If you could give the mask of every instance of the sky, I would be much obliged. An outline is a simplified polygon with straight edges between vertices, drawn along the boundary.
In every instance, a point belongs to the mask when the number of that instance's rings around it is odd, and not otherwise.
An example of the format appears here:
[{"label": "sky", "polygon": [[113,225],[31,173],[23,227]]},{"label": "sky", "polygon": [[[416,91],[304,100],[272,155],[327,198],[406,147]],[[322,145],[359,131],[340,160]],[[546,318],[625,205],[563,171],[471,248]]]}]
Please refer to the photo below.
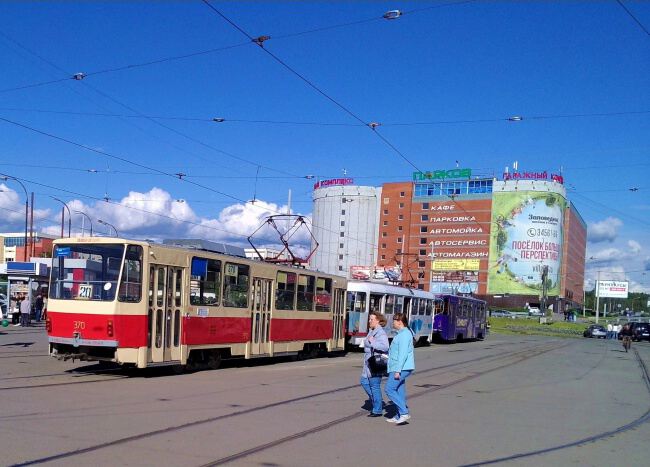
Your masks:
[{"label": "sky", "polygon": [[[198,0],[179,2],[0,2],[0,173],[10,178],[0,181],[0,231],[23,232],[25,191],[34,193],[35,230],[59,234],[62,203],[91,217],[95,231],[106,236],[113,228],[126,238],[200,238],[242,244],[272,214],[290,211],[309,217],[316,180],[346,176],[365,186],[412,179],[412,171],[468,167],[476,175],[500,177],[516,160],[520,171],[562,172],[569,197],[588,226],[587,287],[599,273],[602,279],[629,280],[632,291],[650,291],[650,200],[647,176],[650,160],[650,1],[526,2],[449,1],[427,2],[206,2]],[[89,227],[84,216],[72,211],[73,234]],[[404,13],[391,21],[381,17],[389,9]],[[259,46],[251,38],[270,36]],[[307,233],[299,232],[297,240],[307,241]]]}]

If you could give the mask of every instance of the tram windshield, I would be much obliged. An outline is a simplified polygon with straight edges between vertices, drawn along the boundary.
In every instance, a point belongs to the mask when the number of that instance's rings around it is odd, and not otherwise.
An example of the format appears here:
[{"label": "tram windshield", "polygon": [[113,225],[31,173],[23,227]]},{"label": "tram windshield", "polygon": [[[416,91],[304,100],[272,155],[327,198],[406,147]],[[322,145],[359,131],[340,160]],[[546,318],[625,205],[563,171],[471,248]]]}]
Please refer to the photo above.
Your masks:
[{"label": "tram windshield", "polygon": [[[73,244],[63,245],[59,244],[55,246],[53,253],[50,298],[69,300],[114,301],[117,295],[120,301],[135,302],[141,300],[142,278],[142,247],[132,245],[127,248],[126,260],[123,266],[123,261],[126,244]],[[122,282],[118,289],[118,281],[122,268],[123,272]]]}]

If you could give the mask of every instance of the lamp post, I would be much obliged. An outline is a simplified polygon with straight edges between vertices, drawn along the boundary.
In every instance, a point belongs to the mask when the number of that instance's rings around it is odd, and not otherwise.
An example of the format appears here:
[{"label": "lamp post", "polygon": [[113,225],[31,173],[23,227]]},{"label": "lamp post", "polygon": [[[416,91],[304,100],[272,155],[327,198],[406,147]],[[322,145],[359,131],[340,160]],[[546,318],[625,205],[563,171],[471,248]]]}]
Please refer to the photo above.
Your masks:
[{"label": "lamp post", "polygon": [[[117,229],[111,224],[107,222],[100,219],[98,219],[97,222],[101,224],[105,225],[110,228],[112,228],[115,232],[115,237],[118,237],[119,235]],[[110,230],[109,233],[110,235]]]},{"label": "lamp post", "polygon": [[86,218],[89,220],[90,226],[90,234],[91,238],[93,236],[93,232],[92,221],[90,217],[86,214],[84,212],[75,210],[74,212],[84,216],[82,219],[82,236],[84,236],[84,228],[85,224],[84,222]]},{"label": "lamp post", "polygon": [[25,218],[24,251],[24,258],[23,258],[26,263],[27,259],[28,227],[29,200],[26,188],[22,182],[19,179],[9,175],[0,173],[0,179],[7,181],[8,180],[13,180],[19,183],[23,189],[25,193]]},{"label": "lamp post", "polygon": [[[53,196],[49,197],[59,202],[67,209],[68,213],[68,237],[72,236],[71,235],[71,212],[69,207],[66,203],[59,199]],[[61,226],[61,236],[63,239],[64,235],[64,217],[65,212],[63,208],[62,207]]]}]

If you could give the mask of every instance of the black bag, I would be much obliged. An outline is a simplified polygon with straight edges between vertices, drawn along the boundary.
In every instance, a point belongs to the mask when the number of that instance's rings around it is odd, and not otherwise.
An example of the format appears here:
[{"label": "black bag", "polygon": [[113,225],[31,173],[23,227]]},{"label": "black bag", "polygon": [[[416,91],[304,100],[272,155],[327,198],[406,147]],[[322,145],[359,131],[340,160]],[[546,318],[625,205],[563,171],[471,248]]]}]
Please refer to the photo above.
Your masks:
[{"label": "black bag", "polygon": [[373,348],[371,351],[371,355],[367,361],[368,367],[372,375],[382,375],[387,373],[387,367],[388,359],[384,357],[386,354],[385,352],[377,350]]}]

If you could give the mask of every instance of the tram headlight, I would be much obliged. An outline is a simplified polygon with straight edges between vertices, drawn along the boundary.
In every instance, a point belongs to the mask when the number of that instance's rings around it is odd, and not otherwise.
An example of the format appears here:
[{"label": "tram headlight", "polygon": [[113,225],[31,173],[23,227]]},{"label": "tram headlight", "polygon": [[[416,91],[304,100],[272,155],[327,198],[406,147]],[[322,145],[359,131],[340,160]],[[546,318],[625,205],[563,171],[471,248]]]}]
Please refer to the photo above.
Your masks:
[{"label": "tram headlight", "polygon": [[48,333],[51,332],[52,328],[51,322],[51,318],[50,317],[46,317],[46,329]]}]

